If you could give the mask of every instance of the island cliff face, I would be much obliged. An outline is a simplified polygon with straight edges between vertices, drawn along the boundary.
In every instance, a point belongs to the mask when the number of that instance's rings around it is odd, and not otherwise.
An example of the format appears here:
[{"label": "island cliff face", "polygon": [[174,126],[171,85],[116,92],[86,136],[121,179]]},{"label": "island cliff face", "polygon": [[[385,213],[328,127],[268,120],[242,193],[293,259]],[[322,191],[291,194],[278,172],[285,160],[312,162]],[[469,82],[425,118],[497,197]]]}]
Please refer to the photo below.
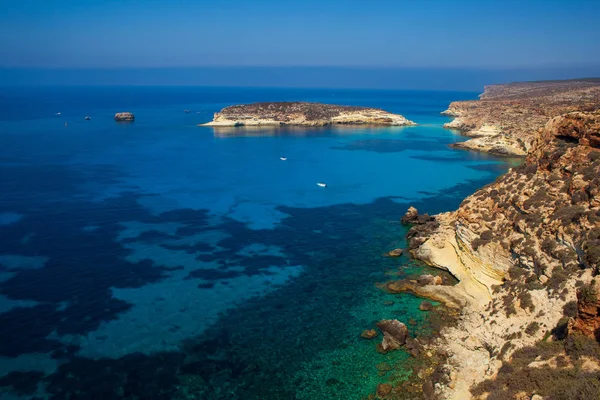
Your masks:
[{"label": "island cliff face", "polygon": [[333,124],[343,124],[354,125],[361,124],[407,126],[416,124],[400,115],[389,113],[380,109],[351,106],[344,106],[327,104],[303,102],[267,102],[242,105],[236,105],[227,107],[214,115],[213,121],[201,125],[208,126],[253,126],[268,125],[321,126]]},{"label": "island cliff face", "polygon": [[486,86],[480,100],[453,102],[442,114],[456,118],[443,126],[447,128],[459,130],[465,135],[474,138],[454,145],[453,147],[492,153],[497,155],[514,156],[525,156],[531,147],[537,130],[543,127],[549,118],[576,111],[592,111],[600,101],[600,79],[566,81],[519,83]]},{"label": "island cliff face", "polygon": [[[600,104],[598,86],[568,82],[568,90],[562,83],[542,84],[539,90],[530,84],[487,87],[481,101],[453,103],[450,108],[454,114],[464,115],[460,125],[477,131],[490,124],[502,127],[498,136],[486,136],[486,152],[500,147],[505,154],[526,154],[525,162],[465,199],[457,210],[424,219],[412,227],[407,236],[412,255],[431,265],[448,270],[461,282],[455,286],[443,288],[438,297],[451,293],[451,304],[460,301],[463,310],[458,326],[445,328],[436,346],[449,352],[446,368],[454,378],[450,385],[443,382],[436,384],[436,394],[445,399],[494,398],[531,398],[535,395],[552,396],[564,389],[551,389],[553,376],[582,376],[564,384],[598,397],[600,389],[600,346],[596,342],[600,337],[600,285],[592,279],[600,270]],[[512,117],[517,112],[530,113],[508,121],[503,113],[508,107]],[[590,357],[581,358],[577,350],[586,347]],[[576,111],[553,117],[557,112],[584,109],[595,111]],[[436,287],[419,288],[425,296]],[[543,372],[545,379],[541,384],[536,377]],[[592,379],[590,386],[582,387],[586,379]],[[498,104],[498,114],[494,111],[491,103]]]}]

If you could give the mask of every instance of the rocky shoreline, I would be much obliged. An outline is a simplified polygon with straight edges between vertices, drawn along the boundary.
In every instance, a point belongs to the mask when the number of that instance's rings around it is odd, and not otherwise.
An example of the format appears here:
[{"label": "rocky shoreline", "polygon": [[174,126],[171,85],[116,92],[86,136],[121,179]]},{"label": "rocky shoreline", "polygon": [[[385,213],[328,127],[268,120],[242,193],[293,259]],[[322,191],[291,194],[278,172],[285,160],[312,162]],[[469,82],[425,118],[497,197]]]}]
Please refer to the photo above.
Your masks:
[{"label": "rocky shoreline", "polygon": [[318,103],[300,102],[268,102],[229,106],[214,114],[214,120],[199,126],[227,127],[254,126],[323,126],[335,124],[355,125],[413,126],[417,124],[407,119],[401,115],[390,113],[380,109],[354,106],[344,106]]},{"label": "rocky shoreline", "polygon": [[[597,81],[564,81],[489,86],[479,101],[453,103],[445,114],[459,117],[447,126],[479,136],[457,147],[513,156],[526,156],[525,162],[465,199],[458,210],[433,216],[421,215],[414,208],[408,211],[402,221],[413,225],[407,236],[412,256],[432,266],[449,271],[460,283],[452,286],[413,281],[388,282],[382,288],[392,293],[407,292],[439,301],[460,312],[456,324],[442,328],[436,339],[424,344],[421,351],[444,355],[424,375],[423,385],[433,385],[433,393],[425,393],[425,398],[456,399],[495,399],[596,398],[600,392],[600,347],[596,341],[600,335],[600,284],[593,279],[600,269],[600,87]],[[559,393],[576,393],[564,398]],[[578,397],[583,392],[592,397]]]},{"label": "rocky shoreline", "polygon": [[515,83],[503,85],[487,85],[479,100],[454,102],[441,114],[455,118],[450,122],[444,124],[445,128],[459,131],[470,139],[464,142],[453,144],[452,147],[489,153],[502,156],[525,157],[532,146],[537,130],[542,129],[550,118],[576,111],[590,111],[595,109],[600,101],[600,79]]}]

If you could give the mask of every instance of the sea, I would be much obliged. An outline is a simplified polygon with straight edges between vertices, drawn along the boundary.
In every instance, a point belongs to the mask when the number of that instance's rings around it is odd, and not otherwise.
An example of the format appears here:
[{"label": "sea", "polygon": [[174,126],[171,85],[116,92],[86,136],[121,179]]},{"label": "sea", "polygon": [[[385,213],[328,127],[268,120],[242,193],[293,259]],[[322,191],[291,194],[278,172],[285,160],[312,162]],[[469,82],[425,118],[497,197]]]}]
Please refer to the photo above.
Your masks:
[{"label": "sea", "polygon": [[[466,138],[441,126],[450,119],[439,114],[453,101],[477,98],[478,93],[463,92],[317,89],[175,87],[91,87],[8,87],[0,90],[0,399],[364,399],[381,383],[399,384],[410,376],[410,355],[402,350],[381,354],[375,350],[380,336],[370,341],[359,336],[364,329],[375,329],[376,321],[393,318],[407,323],[411,336],[431,334],[430,312],[419,311],[420,299],[408,294],[387,294],[379,284],[426,273],[443,274],[403,255],[397,258],[384,256],[391,249],[406,247],[406,228],[399,220],[410,205],[430,214],[454,210],[464,198],[506,171],[514,161],[448,147]],[[298,101],[374,107],[401,114],[420,125],[412,127],[341,126],[281,128],[216,128],[199,126],[227,105],[265,101]],[[135,123],[116,123],[115,112],[134,112]]]}]

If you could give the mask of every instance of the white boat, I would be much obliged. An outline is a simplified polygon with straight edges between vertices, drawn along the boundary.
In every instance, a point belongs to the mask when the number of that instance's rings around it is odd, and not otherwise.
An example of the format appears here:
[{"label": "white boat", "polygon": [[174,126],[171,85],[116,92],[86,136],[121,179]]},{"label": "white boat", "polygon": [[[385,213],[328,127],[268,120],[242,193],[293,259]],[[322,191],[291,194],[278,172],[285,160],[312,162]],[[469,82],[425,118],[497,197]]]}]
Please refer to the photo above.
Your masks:
[{"label": "white boat", "polygon": [[318,182],[317,185],[321,187],[327,187],[327,184],[322,182]]},{"label": "white boat", "polygon": [[86,120],[91,120],[91,117],[90,116],[86,116],[85,119]]},{"label": "white boat", "polygon": [[280,160],[285,161],[287,160],[287,157],[280,157]]},{"label": "white boat", "polygon": [[63,113],[60,112],[57,112],[56,115],[59,116]]},{"label": "white boat", "polygon": [[191,111],[187,109],[184,110],[185,113],[189,113]]}]

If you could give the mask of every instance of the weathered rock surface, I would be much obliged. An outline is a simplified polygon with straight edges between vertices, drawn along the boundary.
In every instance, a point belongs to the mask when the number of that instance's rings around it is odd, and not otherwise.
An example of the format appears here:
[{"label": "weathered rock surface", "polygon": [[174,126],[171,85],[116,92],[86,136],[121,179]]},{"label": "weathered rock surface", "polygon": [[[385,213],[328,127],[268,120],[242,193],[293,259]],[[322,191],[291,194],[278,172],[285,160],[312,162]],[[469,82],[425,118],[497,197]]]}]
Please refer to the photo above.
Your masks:
[{"label": "weathered rock surface", "polygon": [[384,255],[391,257],[400,257],[403,253],[403,249],[398,248],[393,250],[392,250]]},{"label": "weathered rock surface", "polygon": [[[502,349],[506,360],[516,349],[536,343],[561,320],[566,305],[577,300],[576,281],[587,284],[600,270],[600,149],[598,142],[600,127],[600,111],[581,112],[577,111],[549,119],[542,128],[530,133],[525,162],[463,201],[458,210],[433,216],[435,221],[413,226],[408,235],[411,254],[431,265],[449,270],[460,282],[452,288],[452,295],[463,301],[463,313],[457,327],[446,327],[438,344],[449,351],[448,365],[458,376],[451,387],[445,386],[435,389],[444,399],[470,399],[470,386],[496,374],[502,364],[494,355]],[[588,335],[596,334],[599,326],[597,302],[581,302],[582,295],[580,290],[577,316],[569,326]],[[388,289],[415,289],[409,285],[387,283]],[[596,91],[594,87],[577,89],[578,93]],[[534,320],[540,328],[526,331]],[[584,107],[593,107],[582,95]],[[567,95],[564,91],[557,91],[558,99]],[[426,285],[427,290],[435,293],[434,286]],[[600,100],[594,106],[600,109]]]},{"label": "weathered rock surface", "polygon": [[576,331],[580,332],[587,336],[600,341],[600,282],[594,280],[589,286],[585,286],[577,290],[577,316],[569,322],[569,332]]},{"label": "weathered rock surface", "polygon": [[510,84],[486,86],[484,92],[478,101],[464,101],[451,103],[448,109],[442,114],[456,118],[445,125],[446,128],[460,130],[464,135],[474,138],[463,142],[453,144],[452,147],[492,153],[497,155],[512,156],[525,156],[531,147],[537,130],[543,127],[550,118],[574,111],[590,111],[596,108],[600,98],[600,80],[574,80],[568,81],[514,83]]},{"label": "weathered rock surface", "polygon": [[382,350],[385,352],[397,349],[404,345],[408,336],[408,329],[405,324],[397,320],[382,320],[376,324],[378,328],[382,331],[383,335],[383,339],[381,345]]},{"label": "weathered rock surface", "polygon": [[118,122],[125,121],[134,121],[135,119],[134,114],[130,112],[118,112],[120,113],[116,113],[114,117],[115,121],[120,121]]},{"label": "weathered rock surface", "polygon": [[424,311],[431,311],[433,308],[433,304],[428,301],[422,301],[419,306],[419,310]]},{"label": "weathered rock surface", "polygon": [[372,339],[378,336],[378,334],[376,330],[370,329],[372,330],[364,330],[361,334],[360,336],[365,339]]},{"label": "weathered rock surface", "polygon": [[390,113],[380,109],[352,106],[344,106],[327,104],[303,102],[268,102],[266,103],[256,103],[244,105],[236,105],[227,107],[214,115],[213,121],[201,125],[208,126],[245,126],[280,125],[321,126],[335,124],[360,125],[366,124],[379,125],[408,126],[417,124],[400,115]]},{"label": "weathered rock surface", "polygon": [[378,384],[377,388],[376,389],[376,394],[378,398],[383,399],[387,398],[391,393],[393,388],[391,384],[384,383],[382,384]]},{"label": "weathered rock surface", "polygon": [[434,219],[427,214],[419,214],[417,209],[411,206],[410,207],[401,219],[402,224],[424,224]]}]

